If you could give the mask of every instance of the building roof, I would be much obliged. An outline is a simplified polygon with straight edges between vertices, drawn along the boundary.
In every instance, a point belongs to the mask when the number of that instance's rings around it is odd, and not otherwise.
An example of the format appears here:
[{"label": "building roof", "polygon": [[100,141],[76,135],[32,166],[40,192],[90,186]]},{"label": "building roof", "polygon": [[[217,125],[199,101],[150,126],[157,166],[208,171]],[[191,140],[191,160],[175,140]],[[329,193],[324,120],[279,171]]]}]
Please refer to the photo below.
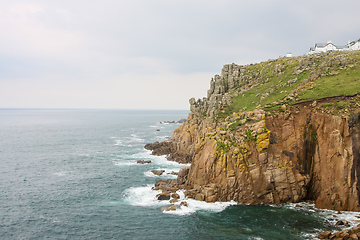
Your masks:
[{"label": "building roof", "polygon": [[344,49],[349,47],[345,45],[343,46],[336,46],[337,49]]},{"label": "building roof", "polygon": [[[336,50],[353,50],[357,47],[353,47],[353,48],[351,47],[357,43],[360,43],[360,39],[357,40],[349,42],[347,45],[341,45],[337,46],[330,41],[329,41],[325,43],[316,43],[315,46],[310,48],[309,53],[315,53],[324,51],[329,50],[327,51]],[[336,48],[334,49],[323,49],[330,45],[331,45]]]}]

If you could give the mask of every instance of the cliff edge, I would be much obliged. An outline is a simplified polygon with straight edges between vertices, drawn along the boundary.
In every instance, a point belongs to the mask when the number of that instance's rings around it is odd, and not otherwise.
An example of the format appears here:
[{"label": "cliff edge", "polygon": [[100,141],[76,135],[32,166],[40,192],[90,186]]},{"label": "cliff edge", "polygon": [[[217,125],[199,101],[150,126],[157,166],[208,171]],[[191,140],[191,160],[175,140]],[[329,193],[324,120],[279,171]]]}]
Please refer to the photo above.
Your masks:
[{"label": "cliff edge", "polygon": [[170,154],[169,159],[184,162],[191,162],[191,167],[179,175],[177,182],[181,187],[187,189],[187,196],[208,202],[233,200],[240,203],[255,204],[274,204],[307,200],[315,200],[316,207],[329,209],[359,211],[360,205],[360,51],[333,52],[273,60],[244,66],[233,64],[223,66],[221,75],[216,75],[211,81],[207,97],[200,100],[190,99],[190,113],[186,122],[175,130],[170,140],[165,144]]}]

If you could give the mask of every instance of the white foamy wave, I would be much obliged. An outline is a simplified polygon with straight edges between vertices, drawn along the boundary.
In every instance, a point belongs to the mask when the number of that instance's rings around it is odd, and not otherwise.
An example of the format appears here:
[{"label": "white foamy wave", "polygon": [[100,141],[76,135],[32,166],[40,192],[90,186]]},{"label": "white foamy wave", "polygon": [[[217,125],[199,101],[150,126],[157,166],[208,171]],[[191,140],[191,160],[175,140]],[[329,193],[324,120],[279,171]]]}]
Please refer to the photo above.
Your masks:
[{"label": "white foamy wave", "polygon": [[150,159],[152,159],[155,164],[162,166],[169,166],[178,167],[178,169],[179,169],[184,166],[190,166],[190,164],[183,164],[173,161],[171,161],[167,160],[166,156],[157,156],[151,155],[151,151],[149,150],[144,149],[141,153],[136,154],[133,156],[140,157],[144,157]]},{"label": "white foamy wave", "polygon": [[[224,210],[228,207],[234,205],[238,204],[237,203],[233,201],[229,202],[220,202],[210,203],[202,201],[198,201],[193,199],[185,198],[185,195],[183,190],[178,190],[180,191],[175,192],[179,194],[180,198],[177,203],[172,204],[176,206],[176,210],[166,211],[162,211],[167,214],[184,215],[188,215],[196,212],[200,210],[215,212],[220,212]],[[181,205],[181,202],[186,202],[188,206]],[[170,201],[165,201],[169,203],[170,205]]]},{"label": "white foamy wave", "polygon": [[148,152],[141,151],[140,152],[132,154],[128,156],[129,159],[140,160],[151,160],[153,162],[156,157],[156,156],[146,153]]},{"label": "white foamy wave", "polygon": [[[156,195],[162,192],[159,190],[152,190],[151,186],[150,185],[143,187],[132,187],[124,191],[124,202],[125,202],[133,206],[140,206],[144,207],[155,206],[168,206],[175,205],[177,210],[169,211],[162,211],[167,214],[184,215],[188,215],[196,212],[197,211],[202,210],[214,212],[218,212],[222,211],[229,206],[236,205],[236,202],[221,202],[209,203],[186,198],[183,189],[175,192],[179,194],[180,198],[177,203],[171,203],[165,199],[161,201],[157,199]],[[187,206],[182,205],[181,202],[186,202]]]},{"label": "white foamy wave", "polygon": [[118,146],[125,146],[122,142],[121,140],[115,140],[115,144],[113,145]]},{"label": "white foamy wave", "polygon": [[159,142],[168,140],[170,138],[167,136],[158,136],[157,139]]},{"label": "white foamy wave", "polygon": [[131,137],[128,138],[130,142],[143,142],[146,140],[142,138],[135,134],[131,134]]},{"label": "white foamy wave", "polygon": [[144,141],[146,140],[140,137],[135,134],[132,134],[128,137],[123,137],[119,139],[115,138],[116,137],[111,137],[115,142],[114,146],[115,145],[120,146],[131,147],[135,144],[138,144],[146,142]]},{"label": "white foamy wave", "polygon": [[149,186],[141,187],[133,187],[129,188],[124,191],[124,201],[129,204],[133,206],[141,206],[145,207],[150,206],[162,206],[167,204],[166,202],[157,200],[156,195],[162,192],[158,191],[152,190],[152,186],[148,185]]},{"label": "white foamy wave", "polygon": [[150,125],[149,127],[151,128],[164,129],[164,126],[163,126],[159,124],[160,125]]},{"label": "white foamy wave", "polygon": [[144,175],[147,177],[157,178],[161,177],[159,178],[172,179],[177,179],[177,175],[171,174],[173,172],[177,172],[180,170],[178,169],[152,169],[155,170],[163,170],[166,172],[163,172],[160,176],[155,174],[151,172],[151,170],[144,172]]},{"label": "white foamy wave", "polygon": [[130,157],[133,159],[144,160],[142,159],[151,160],[154,164],[165,167],[171,166],[175,168],[173,169],[179,169],[184,166],[190,166],[190,164],[183,164],[173,161],[171,161],[167,160],[166,156],[158,156],[152,155],[150,150],[143,149],[143,150],[138,153],[134,154],[133,153]]},{"label": "white foamy wave", "polygon": [[[346,227],[345,225],[338,225],[338,228],[339,227],[343,230],[347,228],[351,228],[357,226],[359,223],[359,212],[342,211],[340,212],[334,210],[322,209],[315,208],[315,204],[306,202],[302,202],[298,203],[289,203],[282,205],[271,205],[274,207],[283,207],[291,209],[297,211],[303,211],[311,213],[315,213],[319,215],[332,225],[334,226],[339,221],[346,221],[349,223],[350,227]],[[318,234],[312,234],[304,233],[304,237],[314,237]],[[328,229],[318,229],[318,233],[323,232],[321,231],[325,231]]]},{"label": "white foamy wave", "polygon": [[137,165],[137,162],[135,161],[114,161],[114,165],[119,166],[132,166]]}]

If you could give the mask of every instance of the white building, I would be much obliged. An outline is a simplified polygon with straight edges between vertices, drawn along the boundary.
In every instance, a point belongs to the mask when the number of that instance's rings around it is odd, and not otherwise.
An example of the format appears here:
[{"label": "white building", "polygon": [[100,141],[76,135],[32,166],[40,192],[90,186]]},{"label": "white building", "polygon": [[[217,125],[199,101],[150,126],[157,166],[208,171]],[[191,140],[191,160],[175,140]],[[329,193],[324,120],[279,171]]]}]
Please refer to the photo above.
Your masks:
[{"label": "white building", "polygon": [[343,46],[337,46],[330,41],[329,41],[326,43],[319,43],[315,44],[315,47],[310,48],[308,54],[312,54],[317,53],[331,51],[343,51],[356,50],[360,50],[360,39],[357,39],[359,40],[349,42],[347,45]]},{"label": "white building", "polygon": [[349,42],[347,46],[348,46],[349,50],[360,50],[360,39],[357,39],[359,40]]},{"label": "white building", "polygon": [[326,43],[319,43],[315,44],[315,47],[310,48],[310,50],[308,54],[312,54],[317,53],[331,51],[341,51],[348,50],[348,47],[346,46],[336,46],[336,45],[331,42],[333,41],[329,41]]}]

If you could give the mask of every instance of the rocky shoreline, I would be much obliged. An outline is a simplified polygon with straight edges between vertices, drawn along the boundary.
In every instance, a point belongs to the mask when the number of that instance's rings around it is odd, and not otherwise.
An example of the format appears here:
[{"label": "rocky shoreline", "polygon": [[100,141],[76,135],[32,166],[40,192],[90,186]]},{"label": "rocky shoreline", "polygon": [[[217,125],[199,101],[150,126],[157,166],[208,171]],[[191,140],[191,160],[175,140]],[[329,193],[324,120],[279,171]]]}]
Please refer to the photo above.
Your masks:
[{"label": "rocky shoreline", "polygon": [[[184,189],[186,197],[207,202],[225,202],[232,201],[244,204],[268,204],[297,203],[308,200],[315,202],[315,207],[339,211],[360,211],[360,92],[352,87],[358,84],[358,74],[355,70],[360,66],[359,53],[330,53],[273,60],[253,65],[242,66],[234,64],[225,65],[220,75],[216,75],[211,81],[207,97],[198,100],[190,99],[190,113],[186,121],[174,131],[172,137],[167,141],[148,144],[144,147],[156,155],[166,155],[168,160],[183,163],[191,163],[190,167],[182,168],[176,181],[163,185],[163,191],[167,198],[172,196],[167,189]],[[337,239],[354,238],[357,232],[348,232],[348,236],[344,233],[325,235]],[[328,87],[333,84],[338,87]]]},{"label": "rocky shoreline", "polygon": [[[210,202],[214,202],[218,201],[216,196],[217,192],[215,191],[216,187],[215,185],[203,187],[199,189],[189,189],[186,184],[190,169],[190,166],[183,166],[180,170],[176,175],[178,175],[176,180],[174,179],[160,180],[156,181],[152,190],[159,190],[162,192],[156,195],[157,200],[164,201],[169,201],[170,205],[166,206],[161,209],[163,211],[175,211],[180,208],[188,206],[188,202],[183,200],[179,205],[180,197],[178,193],[179,190],[183,190],[186,198],[191,198],[200,201]],[[354,240],[360,239],[360,224],[355,227],[350,227],[349,222],[345,220],[341,220],[340,211],[338,211],[337,215],[332,216],[336,219],[340,219],[334,225],[334,227],[346,227],[347,229],[339,231],[325,231],[318,234],[315,238],[322,239],[334,239],[339,240],[356,239]],[[153,173],[157,175],[162,175],[153,172],[154,171],[162,171],[160,170],[152,170]],[[156,146],[162,146],[161,144],[155,143]],[[301,208],[301,205],[297,205],[295,206]],[[360,214],[358,217],[360,222]]]},{"label": "rocky shoreline", "polygon": [[319,234],[317,236],[318,239],[325,239],[344,240],[356,240],[360,239],[360,224],[356,226],[356,227],[332,233],[329,231],[322,232]]}]

